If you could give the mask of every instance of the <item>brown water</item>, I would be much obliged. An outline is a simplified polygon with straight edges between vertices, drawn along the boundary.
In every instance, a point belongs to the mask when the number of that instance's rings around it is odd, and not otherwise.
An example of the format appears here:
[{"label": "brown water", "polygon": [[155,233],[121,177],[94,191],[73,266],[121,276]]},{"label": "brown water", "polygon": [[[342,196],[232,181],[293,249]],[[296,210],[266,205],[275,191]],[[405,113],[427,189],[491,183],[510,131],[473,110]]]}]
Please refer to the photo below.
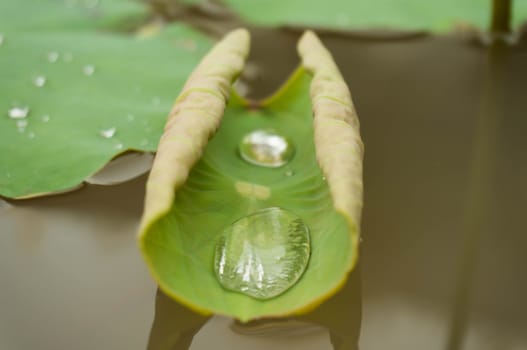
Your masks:
[{"label": "brown water", "polygon": [[[325,36],[325,40],[349,83],[359,115],[365,147],[365,201],[360,266],[355,270],[344,290],[311,314],[291,320],[278,320],[241,325],[221,317],[206,318],[196,315],[158,293],[136,249],[135,235],[142,207],[146,176],[112,187],[90,186],[70,194],[0,205],[0,350],[39,349],[321,349],[377,349],[514,350],[527,349],[527,230],[523,221],[527,194],[527,46],[488,50],[459,37],[418,37],[406,40],[367,40]],[[258,70],[250,75],[254,95],[270,93],[298,63],[294,49],[297,33],[254,32],[252,53]]]}]

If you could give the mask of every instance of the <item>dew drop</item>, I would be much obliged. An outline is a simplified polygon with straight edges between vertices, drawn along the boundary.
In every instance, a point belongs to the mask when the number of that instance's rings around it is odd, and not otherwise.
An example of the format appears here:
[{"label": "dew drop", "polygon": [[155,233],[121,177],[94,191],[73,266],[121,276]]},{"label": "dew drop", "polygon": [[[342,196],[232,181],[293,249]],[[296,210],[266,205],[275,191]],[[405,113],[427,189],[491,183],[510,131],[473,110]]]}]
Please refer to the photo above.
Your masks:
[{"label": "dew drop", "polygon": [[156,106],[160,105],[161,101],[159,97],[158,98],[157,96],[152,99],[152,103],[155,107]]},{"label": "dew drop", "polygon": [[283,136],[271,130],[256,130],[245,135],[239,145],[239,153],[242,159],[252,164],[264,167],[278,167],[282,166],[290,161],[294,154],[294,148],[291,142]]},{"label": "dew drop", "polygon": [[127,116],[127,120],[130,121],[130,122],[135,120],[135,116],[132,114],[128,114]]},{"label": "dew drop", "polygon": [[59,58],[59,53],[55,51],[52,51],[47,54],[47,58],[48,62],[53,63],[57,62],[57,61]]},{"label": "dew drop", "polygon": [[322,181],[326,181],[326,177],[324,176],[322,176]]},{"label": "dew drop", "polygon": [[123,149],[123,144],[121,143],[119,143],[114,146],[114,147],[116,150],[120,150]]},{"label": "dew drop", "polygon": [[144,139],[140,142],[140,146],[147,146],[149,143],[150,142],[146,139]]},{"label": "dew drop", "polygon": [[95,72],[95,67],[92,65],[85,65],[83,68],[83,73],[87,76],[92,76]]},{"label": "dew drop", "polygon": [[103,129],[100,131],[100,135],[104,137],[105,138],[111,138],[115,135],[116,131],[116,128],[114,127],[111,128]]},{"label": "dew drop", "polygon": [[50,116],[48,115],[43,115],[41,118],[42,122],[46,123],[49,122],[50,118]]},{"label": "dew drop", "polygon": [[5,39],[4,35],[0,33],[0,46],[2,46],[2,43],[3,45]]},{"label": "dew drop", "polygon": [[16,124],[18,132],[23,133],[28,124],[28,121],[25,119],[19,119],[21,120],[17,120]]},{"label": "dew drop", "polygon": [[12,107],[12,108],[8,110],[8,116],[13,119],[19,119],[26,118],[29,112],[29,107],[25,106],[26,107]]},{"label": "dew drop", "polygon": [[34,139],[35,137],[35,133],[33,132],[29,132],[28,135],[29,140],[30,139]]},{"label": "dew drop", "polygon": [[310,244],[309,229],[299,217],[284,209],[274,207],[257,211],[242,218],[225,228],[222,232],[215,250],[214,265],[216,276],[221,285],[226,289],[242,293],[258,299],[269,299],[281,294],[293,286],[302,275],[307,265],[310,254]]},{"label": "dew drop", "polygon": [[46,83],[46,78],[43,76],[38,76],[34,78],[33,83],[36,87],[43,87]]},{"label": "dew drop", "polygon": [[285,176],[290,177],[294,175],[294,171],[292,170],[286,170],[285,175]]}]

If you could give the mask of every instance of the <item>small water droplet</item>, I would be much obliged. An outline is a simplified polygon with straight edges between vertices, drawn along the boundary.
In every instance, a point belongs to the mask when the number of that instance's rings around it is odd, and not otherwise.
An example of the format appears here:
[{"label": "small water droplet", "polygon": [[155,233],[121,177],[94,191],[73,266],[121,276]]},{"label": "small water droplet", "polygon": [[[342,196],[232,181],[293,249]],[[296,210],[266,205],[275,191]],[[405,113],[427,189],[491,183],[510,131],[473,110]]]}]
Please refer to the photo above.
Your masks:
[{"label": "small water droplet", "polygon": [[18,132],[23,133],[28,124],[28,121],[25,119],[19,119],[21,120],[17,120],[16,124],[18,131]]},{"label": "small water droplet", "polygon": [[324,176],[322,176],[322,181],[326,181],[326,177]]},{"label": "small water droplet", "polygon": [[42,122],[46,123],[49,122],[50,118],[50,116],[48,115],[43,115],[41,118]]},{"label": "small water droplet", "polygon": [[35,133],[33,132],[29,132],[28,135],[29,140],[30,139],[34,139],[35,137]]},{"label": "small water droplet", "polygon": [[51,63],[56,63],[59,58],[59,53],[55,51],[52,51],[47,54],[47,60]]},{"label": "small water droplet", "polygon": [[161,101],[159,97],[157,97],[157,96],[153,98],[152,101],[153,105],[156,106],[160,105]]},{"label": "small water droplet", "polygon": [[111,138],[115,135],[116,131],[116,129],[117,128],[114,127],[110,128],[104,129],[100,131],[100,135],[104,137],[105,138]]},{"label": "small water droplet", "polygon": [[132,114],[128,114],[127,116],[127,120],[129,121],[133,121],[135,120],[135,116]]},{"label": "small water droplet", "polygon": [[19,119],[26,118],[29,112],[29,107],[25,106],[26,107],[12,107],[12,108],[8,110],[8,116],[13,119]]},{"label": "small water droplet", "polygon": [[85,65],[83,68],[83,73],[87,76],[92,76],[95,72],[95,67],[92,65]]},{"label": "small water droplet", "polygon": [[214,265],[216,276],[221,285],[226,289],[242,293],[258,299],[269,299],[283,293],[295,284],[302,275],[307,265],[310,254],[310,244],[309,229],[299,217],[284,209],[274,207],[257,211],[242,218],[225,228],[222,232],[215,250]]},{"label": "small water droplet", "polygon": [[64,62],[69,63],[73,61],[73,57],[74,58],[72,53],[67,52],[67,53],[64,54],[63,57]]},{"label": "small water droplet", "polygon": [[290,170],[286,170],[285,175],[285,176],[290,177],[294,175],[294,171],[289,169]]},{"label": "small water droplet", "polygon": [[121,143],[119,143],[115,145],[114,148],[118,150],[124,149],[123,148],[123,144]]},{"label": "small water droplet", "polygon": [[143,139],[140,144],[142,146],[147,146],[149,143],[150,142],[146,139]]},{"label": "small water droplet", "polygon": [[33,82],[36,87],[43,87],[46,83],[46,78],[43,76],[38,76],[34,78]]},{"label": "small water droplet", "polygon": [[256,130],[245,135],[239,145],[239,153],[242,159],[252,164],[264,167],[279,167],[284,165],[290,161],[294,154],[294,148],[291,142],[283,136],[271,130]]},{"label": "small water droplet", "polygon": [[0,46],[2,46],[2,43],[3,45],[5,39],[4,35],[0,33]]}]

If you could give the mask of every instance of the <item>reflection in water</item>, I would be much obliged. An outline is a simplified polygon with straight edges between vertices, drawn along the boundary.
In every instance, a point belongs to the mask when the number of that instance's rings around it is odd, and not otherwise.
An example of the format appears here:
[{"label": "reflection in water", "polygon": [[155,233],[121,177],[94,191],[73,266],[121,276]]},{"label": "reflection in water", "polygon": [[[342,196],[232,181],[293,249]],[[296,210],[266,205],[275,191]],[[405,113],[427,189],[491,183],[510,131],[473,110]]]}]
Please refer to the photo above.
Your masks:
[{"label": "reflection in water", "polygon": [[358,349],[358,342],[361,323],[361,289],[360,270],[358,266],[350,276],[346,284],[336,295],[314,310],[307,314],[289,318],[277,319],[266,319],[254,321],[244,324],[229,318],[221,316],[205,316],[197,314],[169,298],[158,290],[156,297],[155,315],[148,344],[147,350],[201,350],[212,349],[227,350],[250,349],[254,350],[265,349],[279,350],[283,349],[324,350],[349,350]]}]

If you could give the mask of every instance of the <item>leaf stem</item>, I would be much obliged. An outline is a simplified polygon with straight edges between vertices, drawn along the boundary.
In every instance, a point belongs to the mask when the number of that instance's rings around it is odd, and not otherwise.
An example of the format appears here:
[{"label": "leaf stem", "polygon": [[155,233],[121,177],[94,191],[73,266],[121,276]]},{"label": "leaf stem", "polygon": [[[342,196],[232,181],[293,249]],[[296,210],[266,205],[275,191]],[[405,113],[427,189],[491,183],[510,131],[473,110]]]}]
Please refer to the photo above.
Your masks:
[{"label": "leaf stem", "polygon": [[492,0],[492,8],[491,33],[497,34],[510,33],[511,12],[512,14],[511,5],[511,0]]}]

